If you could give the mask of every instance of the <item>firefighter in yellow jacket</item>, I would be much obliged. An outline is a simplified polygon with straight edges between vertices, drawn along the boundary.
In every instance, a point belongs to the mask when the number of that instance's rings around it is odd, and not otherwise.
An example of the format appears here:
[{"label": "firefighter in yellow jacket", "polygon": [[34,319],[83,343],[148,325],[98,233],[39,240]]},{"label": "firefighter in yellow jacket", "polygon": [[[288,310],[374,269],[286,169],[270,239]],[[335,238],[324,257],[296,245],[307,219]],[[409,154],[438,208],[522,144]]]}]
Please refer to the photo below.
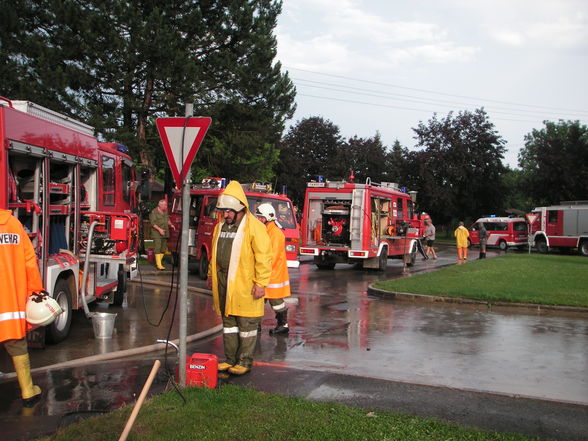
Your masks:
[{"label": "firefighter in yellow jacket", "polygon": [[219,197],[216,208],[223,212],[223,220],[216,225],[213,233],[211,258],[208,275],[208,284],[213,293],[214,306],[217,313],[222,315],[225,362],[218,364],[219,371],[228,371],[239,376],[250,371],[253,363],[253,355],[258,333],[258,326],[264,313],[264,301],[265,289],[270,280],[272,252],[270,239],[263,224],[250,212],[247,200],[241,185],[236,181],[231,181],[225,190]]},{"label": "firefighter in yellow jacket", "polygon": [[22,224],[13,216],[11,211],[0,209],[0,266],[2,274],[0,281],[0,340],[8,353],[12,358],[20,388],[24,407],[32,406],[40,399],[41,393],[39,386],[33,384],[30,371],[30,362],[27,345],[26,334],[28,325],[26,319],[26,305],[28,297],[34,292],[43,291],[43,286],[34,249]]},{"label": "firefighter in yellow jacket", "polygon": [[275,312],[277,323],[276,327],[270,330],[270,334],[274,335],[281,334],[288,334],[289,330],[287,319],[287,313],[288,309],[284,298],[289,297],[291,295],[285,248],[285,237],[277,222],[276,212],[271,203],[262,203],[257,208],[255,214],[260,221],[265,224],[272,244],[272,272],[270,280],[265,292],[265,298]]}]

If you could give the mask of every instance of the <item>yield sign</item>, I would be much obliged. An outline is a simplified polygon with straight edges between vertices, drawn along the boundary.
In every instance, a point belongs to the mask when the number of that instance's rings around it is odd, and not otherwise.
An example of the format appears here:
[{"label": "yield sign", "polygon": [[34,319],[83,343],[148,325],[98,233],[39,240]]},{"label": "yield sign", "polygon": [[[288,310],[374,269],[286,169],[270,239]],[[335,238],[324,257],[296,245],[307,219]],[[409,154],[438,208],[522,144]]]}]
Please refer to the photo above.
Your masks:
[{"label": "yield sign", "polygon": [[157,118],[156,123],[158,130],[168,161],[172,173],[176,182],[178,188],[180,188],[188,172],[205,135],[212,121],[210,117],[173,117],[171,118]]},{"label": "yield sign", "polygon": [[536,214],[526,214],[525,216],[529,224],[533,224],[537,218],[539,216]]}]

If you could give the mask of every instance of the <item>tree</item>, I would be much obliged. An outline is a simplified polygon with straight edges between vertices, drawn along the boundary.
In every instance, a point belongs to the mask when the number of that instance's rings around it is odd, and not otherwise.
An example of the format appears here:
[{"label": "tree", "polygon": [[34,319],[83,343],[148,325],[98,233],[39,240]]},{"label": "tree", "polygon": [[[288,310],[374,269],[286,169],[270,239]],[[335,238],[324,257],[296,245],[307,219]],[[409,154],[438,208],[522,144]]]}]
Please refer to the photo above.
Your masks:
[{"label": "tree", "polygon": [[342,145],[338,155],[341,159],[335,162],[340,165],[339,174],[345,176],[353,171],[355,176],[356,182],[364,182],[368,177],[373,182],[381,182],[387,180],[388,152],[382,143],[379,133],[372,138],[359,138],[355,135]]},{"label": "tree", "polygon": [[278,182],[288,187],[290,198],[301,207],[303,200],[307,181],[315,179],[320,175],[328,179],[343,178],[339,175],[341,170],[337,160],[342,143],[339,128],[331,122],[320,117],[310,117],[301,120],[291,127],[280,143],[280,161],[278,167]]},{"label": "tree", "polygon": [[545,205],[556,204],[564,200],[585,200],[588,196],[588,127],[577,121],[567,121],[559,120],[559,122],[544,121],[545,128],[536,129],[525,136],[525,144],[519,155],[519,165],[525,173],[525,184],[536,205]]},{"label": "tree", "polygon": [[[232,160],[238,151],[254,149],[247,162],[276,161],[275,149],[287,119],[294,111],[295,88],[279,63],[274,63],[277,42],[273,33],[282,3],[275,0],[222,1],[216,0],[159,2],[155,1],[90,0],[82,2],[71,0],[16,0],[4,4],[0,20],[0,74],[5,94],[18,99],[29,99],[88,122],[106,137],[129,145],[132,153],[151,168],[161,168],[165,162],[152,117],[183,114],[184,103],[194,102],[198,113],[213,115],[213,137],[206,139],[202,151],[210,149],[219,154],[218,166],[223,169],[223,159]],[[237,115],[230,114],[232,109],[237,109]],[[223,131],[225,123],[230,134]]]},{"label": "tree", "polygon": [[413,128],[416,134],[417,146],[424,149],[410,155],[411,168],[418,171],[418,177],[413,177],[420,194],[420,206],[430,212],[437,223],[445,223],[455,219],[464,219],[495,212],[501,207],[502,189],[500,178],[505,169],[502,163],[505,142],[495,130],[484,109],[478,109],[473,112],[467,111],[461,112],[454,116],[452,112],[442,119],[438,119],[436,114],[425,124],[420,122],[417,128]]}]

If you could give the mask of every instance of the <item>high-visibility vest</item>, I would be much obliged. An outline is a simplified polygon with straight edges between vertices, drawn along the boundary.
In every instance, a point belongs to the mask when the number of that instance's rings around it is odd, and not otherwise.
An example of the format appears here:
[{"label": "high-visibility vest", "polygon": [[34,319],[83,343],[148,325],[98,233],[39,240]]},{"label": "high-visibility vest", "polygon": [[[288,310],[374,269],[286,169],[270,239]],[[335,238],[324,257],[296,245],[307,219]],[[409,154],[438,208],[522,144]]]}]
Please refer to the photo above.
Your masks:
[{"label": "high-visibility vest", "polygon": [[271,241],[272,247],[272,271],[269,283],[265,289],[265,299],[278,299],[290,296],[290,287],[285,246],[285,238],[284,234],[274,221],[266,224],[267,231]]}]

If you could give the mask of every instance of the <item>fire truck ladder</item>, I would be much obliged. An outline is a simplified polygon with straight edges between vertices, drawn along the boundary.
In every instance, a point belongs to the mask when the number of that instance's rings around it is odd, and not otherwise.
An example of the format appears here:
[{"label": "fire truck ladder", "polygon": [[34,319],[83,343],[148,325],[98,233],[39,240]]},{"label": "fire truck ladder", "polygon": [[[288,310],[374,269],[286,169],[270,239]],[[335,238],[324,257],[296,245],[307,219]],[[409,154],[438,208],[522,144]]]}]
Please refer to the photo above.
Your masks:
[{"label": "fire truck ladder", "polygon": [[364,199],[365,189],[354,189],[352,193],[352,200],[350,216],[350,233],[351,249],[360,249],[362,245],[361,242],[361,236],[362,222],[364,207]]}]

